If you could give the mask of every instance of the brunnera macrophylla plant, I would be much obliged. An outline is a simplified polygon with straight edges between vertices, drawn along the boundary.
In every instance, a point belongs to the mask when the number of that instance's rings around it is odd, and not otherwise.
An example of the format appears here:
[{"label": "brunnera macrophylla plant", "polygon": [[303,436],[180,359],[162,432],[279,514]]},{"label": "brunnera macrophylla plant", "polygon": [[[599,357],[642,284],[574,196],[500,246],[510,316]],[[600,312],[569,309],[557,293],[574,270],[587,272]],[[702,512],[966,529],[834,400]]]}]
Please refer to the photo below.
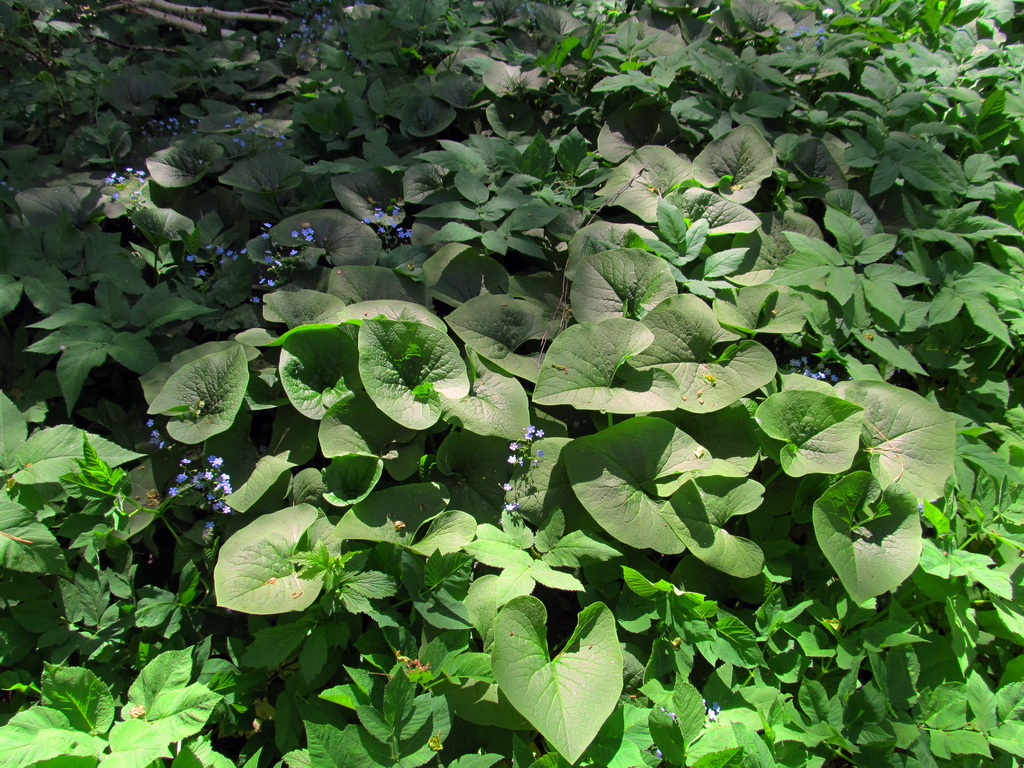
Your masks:
[{"label": "brunnera macrophylla plant", "polygon": [[1022,295],[1021,52],[1011,7],[1004,3],[714,4],[389,0],[378,3],[127,3],[117,6],[0,1],[0,91],[0,352],[0,554],[0,764],[17,766],[476,767],[938,766],[1020,766],[1024,751],[1022,582],[1024,415],[1019,397]]}]

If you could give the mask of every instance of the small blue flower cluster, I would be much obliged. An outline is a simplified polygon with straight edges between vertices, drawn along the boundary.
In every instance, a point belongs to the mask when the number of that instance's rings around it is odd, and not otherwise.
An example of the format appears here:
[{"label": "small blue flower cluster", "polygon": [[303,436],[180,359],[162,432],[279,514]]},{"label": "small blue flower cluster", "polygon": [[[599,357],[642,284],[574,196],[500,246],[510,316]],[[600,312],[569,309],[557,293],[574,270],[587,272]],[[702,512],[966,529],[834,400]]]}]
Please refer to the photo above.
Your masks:
[{"label": "small blue flower cluster", "polygon": [[214,264],[222,265],[229,261],[235,261],[241,256],[246,254],[246,249],[244,248],[237,252],[219,245],[206,245],[201,248],[201,253],[190,253],[185,255],[185,261],[194,266],[196,279],[194,287],[203,290],[208,290],[213,284],[213,279],[215,271]]},{"label": "small blue flower cluster", "polygon": [[154,419],[148,419],[146,422],[146,426],[151,429],[149,442],[159,450],[162,450],[167,444],[165,439],[158,427],[156,427]]},{"label": "small blue flower cluster", "polygon": [[242,135],[232,137],[233,148],[242,151],[256,148],[258,139],[264,138],[274,140],[274,146],[279,148],[284,146],[285,134],[277,131],[263,122],[263,107],[257,107],[254,103],[250,105],[253,110],[252,114],[237,116],[233,121],[223,124],[223,128],[232,131],[240,131]]},{"label": "small blue flower cluster", "polygon": [[826,380],[834,383],[839,381],[839,377],[835,374],[824,368],[815,371],[810,365],[809,359],[806,357],[791,359],[788,363],[789,370],[793,373],[799,373],[814,379],[825,381]]},{"label": "small blue flower cluster", "polygon": [[390,249],[411,241],[412,232],[410,228],[402,228],[400,224],[403,214],[402,209],[396,204],[392,204],[389,212],[384,209],[376,208],[372,214],[361,221],[374,228],[386,248]]},{"label": "small blue flower cluster", "polygon": [[193,118],[188,118],[183,121],[177,117],[169,117],[162,119],[154,119],[141,131],[141,135],[148,138],[169,138],[178,136],[186,133],[197,134],[199,121]]},{"label": "small blue flower cluster", "polygon": [[530,424],[524,431],[524,438],[520,441],[509,442],[509,452],[508,463],[516,466],[523,467],[527,466],[527,462],[532,462],[532,466],[538,466],[540,458],[544,457],[544,451],[537,450],[534,458],[533,445],[534,441],[544,437],[544,431]]},{"label": "small blue flower cluster", "polygon": [[0,180],[0,192],[7,192],[16,194],[20,191],[4,180]]},{"label": "small blue flower cluster", "polygon": [[120,201],[125,207],[130,209],[141,205],[143,188],[147,182],[146,174],[144,170],[127,167],[123,173],[113,172],[103,180],[103,184],[114,189],[109,194],[111,201]]},{"label": "small blue flower cluster", "polygon": [[[539,465],[541,459],[544,455],[544,450],[534,450],[534,442],[544,437],[544,431],[530,425],[524,429],[524,437],[520,440],[510,442],[508,446],[509,451],[508,462],[511,466],[528,470]],[[518,512],[520,505],[515,499],[504,504],[502,510],[506,513]],[[507,494],[513,492],[513,486],[511,482],[504,482],[501,487]]]},{"label": "small blue flower cluster", "polygon": [[[343,37],[345,32],[340,19],[335,12],[336,5],[328,2],[318,2],[294,3],[292,10],[305,15],[301,16],[298,30],[276,36],[276,40],[279,50],[291,44],[298,47],[311,46],[318,50],[321,42],[333,40],[337,48],[338,39]],[[310,58],[308,54],[300,53],[298,59]],[[356,0],[355,5],[363,4],[361,0]]]},{"label": "small blue flower cluster", "polygon": [[[259,255],[254,254],[254,261],[263,272],[257,284],[266,289],[274,289],[285,280],[295,268],[297,258],[302,255],[304,246],[300,243],[299,247],[282,246],[273,242],[269,231],[272,226],[269,222],[264,222],[260,238],[264,243],[264,248]],[[315,231],[312,226],[306,225],[298,229],[290,231],[290,237],[315,247]],[[260,303],[260,298],[256,295],[249,300],[253,303]]]},{"label": "small blue flower cluster", "polygon": [[792,36],[795,39],[804,38],[808,39],[813,36],[817,36],[816,44],[819,48],[827,38],[828,32],[824,24],[825,23],[821,23],[813,29],[805,25],[798,25]]},{"label": "small blue flower cluster", "polygon": [[186,457],[179,462],[179,472],[175,478],[175,484],[167,490],[167,496],[176,497],[188,491],[194,491],[201,495],[201,505],[208,505],[214,511],[230,515],[231,509],[223,499],[233,492],[230,476],[221,470],[223,463],[223,457],[211,456],[206,459],[208,467],[200,465],[192,467],[193,461]]},{"label": "small blue flower cluster", "polygon": [[526,26],[530,28],[537,28],[537,20],[536,16],[537,12],[536,4],[532,2],[526,2],[520,4],[516,9],[516,14],[521,17],[525,17]]},{"label": "small blue flower cluster", "polygon": [[705,699],[701,699],[706,711],[706,715],[709,721],[716,721],[721,710],[721,706],[717,702],[713,702],[709,708]]}]

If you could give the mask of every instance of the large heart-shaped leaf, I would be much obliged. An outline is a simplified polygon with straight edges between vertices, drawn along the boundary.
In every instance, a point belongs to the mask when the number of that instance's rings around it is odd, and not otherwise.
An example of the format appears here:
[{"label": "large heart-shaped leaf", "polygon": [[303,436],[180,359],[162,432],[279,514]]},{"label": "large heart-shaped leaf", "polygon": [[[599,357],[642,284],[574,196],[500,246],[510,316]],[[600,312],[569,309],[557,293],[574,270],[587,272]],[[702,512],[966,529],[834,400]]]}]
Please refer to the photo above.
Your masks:
[{"label": "large heart-shaped leaf", "polygon": [[321,419],[329,408],[338,402],[353,396],[353,391],[360,387],[357,371],[358,355],[355,342],[345,328],[314,326],[291,330],[284,341],[279,361],[279,377],[286,394],[297,410],[310,419]]},{"label": "large heart-shaped leaf", "polygon": [[455,399],[466,397],[470,388],[466,367],[454,343],[446,334],[420,323],[382,319],[364,321],[359,334],[359,372],[367,392],[380,410],[400,425],[415,429],[425,429],[437,422],[442,412],[440,396]]},{"label": "large heart-shaped leaf", "polygon": [[320,593],[322,585],[320,578],[300,580],[294,558],[299,543],[304,533],[317,518],[318,511],[310,504],[300,504],[258,518],[233,535],[221,548],[214,571],[214,585],[219,606],[247,613],[264,615],[303,610],[311,605]]},{"label": "large heart-shaped leaf", "polygon": [[355,302],[338,311],[336,316],[337,322],[354,322],[359,325],[364,320],[382,317],[398,320],[419,322],[443,332],[447,332],[447,327],[443,321],[427,308],[422,305],[395,299],[379,299]]},{"label": "large heart-shaped leaf", "polygon": [[191,444],[199,443],[230,428],[244,399],[249,377],[246,355],[240,344],[230,348],[204,356],[186,363],[173,373],[150,404],[148,414],[171,414],[167,427],[168,434],[178,441]]},{"label": "large heart-shaped leaf", "polygon": [[264,316],[268,321],[285,323],[290,328],[311,324],[324,324],[338,322],[337,316],[346,307],[343,300],[331,294],[320,291],[301,289],[276,291],[265,296],[264,301]]},{"label": "large heart-shaped leaf", "polygon": [[735,338],[735,334],[721,328],[711,308],[699,298],[691,295],[679,295],[663,301],[644,318],[643,323],[654,335],[653,342],[630,362],[641,370],[655,368],[667,371],[679,382],[682,392],[679,407],[687,411],[705,413],[721,409],[772,380],[776,372],[776,363],[769,350],[757,342],[745,341],[722,348],[720,344]]},{"label": "large heart-shaped leaf", "polygon": [[411,547],[418,530],[425,522],[434,518],[444,510],[447,500],[442,487],[435,483],[408,483],[376,491],[357,503],[344,515],[332,534],[333,538],[385,542],[405,547]]},{"label": "large heart-shaped leaf", "polygon": [[872,473],[884,487],[898,483],[920,498],[932,499],[942,496],[946,481],[952,473],[956,438],[955,417],[912,391],[877,381],[849,381],[840,383],[836,388],[839,396],[865,408],[862,440],[869,455]]},{"label": "large heart-shaped leaf", "polygon": [[468,300],[445,318],[451,328],[470,348],[515,376],[536,382],[541,364],[536,357],[517,353],[518,349],[527,341],[541,338],[547,326],[547,317],[543,306],[535,302],[504,295],[483,295]]},{"label": "large heart-shaped leaf", "polygon": [[604,186],[597,194],[606,198],[609,204],[618,205],[635,214],[643,221],[653,224],[657,219],[658,202],[672,189],[691,178],[691,163],[665,146],[645,146],[638,149],[612,172]]},{"label": "large heart-shaped leaf", "polygon": [[749,578],[760,574],[764,564],[764,555],[759,546],[748,539],[731,534],[724,529],[725,523],[732,517],[749,513],[761,505],[764,487],[755,481],[744,478],[704,477],[685,483],[669,500],[682,525],[676,529],[689,550],[704,563],[720,571],[739,578]]},{"label": "large heart-shaped leaf", "polygon": [[326,490],[322,497],[330,504],[341,507],[352,505],[366,498],[380,479],[383,469],[383,461],[375,457],[357,454],[348,454],[333,458],[330,465],[323,471],[323,479]]},{"label": "large heart-shaped leaf", "polygon": [[637,370],[626,361],[645,350],[654,339],[653,333],[638,322],[624,318],[611,318],[598,323],[583,323],[570,327],[554,340],[545,358],[534,392],[534,402],[539,405],[568,404],[580,409],[633,414],[675,409],[679,403],[679,385],[668,372],[659,369]]},{"label": "large heart-shaped leaf", "polygon": [[494,259],[461,244],[451,244],[443,247],[423,264],[424,281],[432,296],[452,306],[457,306],[482,294],[504,294],[508,292],[509,276],[506,270]]},{"label": "large heart-shaped leaf", "polygon": [[920,517],[915,496],[897,485],[891,485],[883,490],[876,479],[869,472],[857,471],[830,487],[813,506],[813,523],[818,543],[848,592],[858,604],[899,586],[917,567],[922,548]]},{"label": "large heart-shaped leaf", "polygon": [[664,299],[677,293],[676,282],[666,261],[654,255],[638,249],[617,249],[585,256],[577,261],[570,296],[574,314],[577,320],[595,322],[614,317],[641,318]]},{"label": "large heart-shaped leaf", "polygon": [[809,390],[792,390],[774,394],[761,403],[757,410],[756,418],[764,432],[770,437],[787,442],[780,451],[780,464],[788,475],[796,477],[811,473],[836,474],[847,470],[852,466],[859,444],[859,438],[864,419],[863,408],[840,398]]},{"label": "large heart-shaped leaf", "polygon": [[761,222],[755,213],[739,204],[725,198],[714,192],[696,187],[691,187],[682,192],[672,192],[666,199],[680,208],[684,216],[692,221],[703,219],[707,221],[710,235],[753,232],[760,227]]},{"label": "large heart-shaped leaf", "polygon": [[323,455],[328,458],[351,453],[384,458],[392,458],[391,454],[398,446],[411,440],[416,432],[398,424],[381,412],[365,392],[360,392],[350,399],[338,402],[329,409],[320,422],[318,437]]},{"label": "large heart-shaped leaf", "polygon": [[659,418],[642,416],[629,419],[597,433],[576,439],[562,450],[562,455],[573,490],[580,501],[597,523],[622,542],[637,548],[649,548],[664,554],[675,554],[684,551],[684,546],[676,531],[677,519],[668,502],[658,498],[663,493],[667,496],[682,473],[706,468],[711,465],[711,458],[703,447],[669,422]]},{"label": "large heart-shaped leaf", "polygon": [[732,301],[716,299],[714,303],[714,311],[722,326],[748,334],[765,333],[795,333],[801,331],[806,321],[807,308],[802,301],[783,287],[772,285],[754,285],[739,290]]},{"label": "large heart-shaped leaf", "polygon": [[547,612],[540,600],[530,596],[514,598],[502,609],[494,623],[495,640],[492,650],[492,665],[494,676],[501,690],[512,704],[555,748],[569,763],[575,763],[593,740],[603,724],[614,710],[622,689],[623,660],[612,613],[603,603],[592,603],[580,613],[576,628],[563,650],[552,658],[547,647]]},{"label": "large heart-shaped leaf", "polygon": [[717,187],[724,180],[722,191],[723,197],[737,203],[744,203],[753,199],[760,187],[760,182],[771,175],[775,164],[774,152],[757,128],[750,124],[745,124],[710,142],[693,161],[693,178],[708,188]]},{"label": "large heart-shaped leaf", "polygon": [[223,147],[206,137],[193,141],[179,142],[166,149],[158,151],[145,161],[152,180],[165,188],[179,188],[189,186],[203,177],[224,153]]},{"label": "large heart-shaped leaf", "polygon": [[[275,243],[290,247],[313,246],[325,250],[330,263],[336,265],[373,265],[381,251],[381,242],[371,227],[341,211],[328,209],[305,212],[288,217],[273,227],[270,232]],[[303,230],[312,230],[312,241],[307,241]]]},{"label": "large heart-shaped leaf", "polygon": [[223,184],[246,191],[264,194],[275,194],[299,186],[302,181],[302,171],[306,166],[302,160],[285,154],[265,154],[238,162],[228,171],[220,176],[219,181]]},{"label": "large heart-shaped leaf", "polygon": [[473,375],[469,394],[462,399],[451,401],[446,399],[442,400],[443,417],[447,422],[480,435],[492,435],[511,440],[521,436],[524,426],[529,423],[529,401],[522,384],[514,377],[503,372],[494,364],[470,352]]}]

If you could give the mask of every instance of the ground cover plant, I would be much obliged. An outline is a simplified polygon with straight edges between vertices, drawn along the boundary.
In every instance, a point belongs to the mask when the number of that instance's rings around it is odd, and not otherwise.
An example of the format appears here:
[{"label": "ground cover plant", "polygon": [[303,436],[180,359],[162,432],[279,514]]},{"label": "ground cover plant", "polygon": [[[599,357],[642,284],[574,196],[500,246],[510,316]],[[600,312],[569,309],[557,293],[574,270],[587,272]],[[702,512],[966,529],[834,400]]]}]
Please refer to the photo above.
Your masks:
[{"label": "ground cover plant", "polygon": [[1019,395],[1024,327],[1024,58],[1020,4],[1005,0],[525,2],[221,2],[202,8],[155,0],[103,4],[0,0],[0,761],[11,768],[308,768],[562,766],[1010,768],[1024,764],[1024,410]]}]

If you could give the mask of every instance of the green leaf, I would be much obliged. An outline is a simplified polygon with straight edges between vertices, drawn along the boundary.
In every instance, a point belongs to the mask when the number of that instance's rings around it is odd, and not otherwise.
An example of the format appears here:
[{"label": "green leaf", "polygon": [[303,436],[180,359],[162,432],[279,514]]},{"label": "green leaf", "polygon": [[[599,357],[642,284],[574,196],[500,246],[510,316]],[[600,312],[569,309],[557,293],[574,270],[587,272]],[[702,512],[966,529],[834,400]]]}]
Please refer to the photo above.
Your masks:
[{"label": "green leaf", "polygon": [[635,249],[616,249],[585,256],[576,261],[570,297],[576,319],[580,321],[598,322],[607,318],[622,317],[640,319],[664,299],[677,293],[676,283],[666,261],[647,252]]},{"label": "green leaf", "polygon": [[106,744],[103,740],[73,729],[65,713],[43,706],[35,706],[17,713],[0,729],[0,760],[6,768],[25,768],[64,756],[76,756],[97,757],[104,751]]},{"label": "green leaf", "polygon": [[652,223],[659,220],[659,204],[670,191],[691,178],[691,164],[687,159],[678,155],[668,147],[658,146],[643,146],[612,171],[605,184],[597,194],[605,198],[611,204],[620,206],[633,213],[645,222]]},{"label": "green leaf", "polygon": [[230,428],[243,401],[249,379],[249,372],[245,353],[240,344],[226,350],[207,355],[186,363],[171,374],[150,404],[148,414],[166,413],[172,416],[167,425],[168,434],[178,441],[191,444],[199,443]]},{"label": "green leaf", "polygon": [[164,733],[160,727],[151,724],[144,720],[126,720],[115,724],[109,735],[111,754],[103,759],[103,768],[147,768],[163,758],[171,758],[170,736]]},{"label": "green leaf", "polygon": [[383,461],[375,457],[356,454],[348,454],[333,458],[330,464],[323,472],[324,483],[327,490],[323,495],[326,501],[335,506],[348,506],[356,503],[367,497],[381,477],[383,469]]},{"label": "green leaf", "polygon": [[677,532],[678,520],[669,503],[659,498],[682,474],[711,466],[711,458],[706,451],[687,435],[665,420],[653,417],[640,416],[629,419],[595,434],[578,438],[563,449],[563,458],[573,491],[590,514],[608,533],[629,546],[652,549],[663,554],[677,554],[685,549]]},{"label": "green leaf", "polygon": [[221,548],[214,572],[214,585],[219,606],[251,614],[272,614],[303,610],[315,601],[321,590],[320,579],[303,580],[298,577],[298,570],[293,557],[305,532],[317,517],[317,509],[307,504],[300,504],[258,518],[234,534]]},{"label": "green leaf", "polygon": [[172,209],[146,207],[139,210],[131,216],[131,221],[140,230],[156,245],[184,240],[196,227],[192,220]]},{"label": "green leaf", "polygon": [[[296,248],[310,246],[324,249],[329,262],[334,265],[373,265],[381,251],[381,242],[372,228],[342,211],[331,209],[324,209],[300,213],[286,218],[270,229],[273,242],[284,247]],[[314,240],[311,244],[302,235],[303,228],[312,228]],[[292,237],[292,232],[298,233],[298,237]]]},{"label": "green leaf", "polygon": [[456,400],[469,394],[470,387],[465,365],[455,345],[448,336],[430,327],[414,322],[375,319],[364,322],[359,333],[359,372],[368,394],[380,410],[400,425],[415,429],[425,429],[437,422],[442,412],[440,395]]},{"label": "green leaf", "polygon": [[327,458],[351,453],[391,459],[395,449],[415,437],[415,431],[396,423],[380,411],[365,392],[360,392],[350,399],[339,402],[332,406],[321,420],[318,435],[322,453]]},{"label": "green leaf", "polygon": [[418,530],[425,522],[436,517],[444,510],[447,500],[440,485],[433,483],[407,483],[376,491],[355,505],[344,515],[332,534],[333,538],[344,540],[349,539],[389,543],[405,547],[412,547]]},{"label": "green leaf", "polygon": [[753,232],[762,225],[756,214],[744,207],[713,192],[696,187],[692,187],[680,192],[674,192],[667,196],[667,200],[677,206],[686,218],[692,221],[703,219],[707,221],[710,235]]},{"label": "green leaf", "polygon": [[77,460],[82,457],[83,435],[88,437],[90,443],[99,457],[109,465],[115,467],[144,455],[127,450],[103,438],[68,425],[61,425],[36,432],[14,452],[14,468],[21,467],[13,476],[15,482],[27,485],[40,483],[57,482],[61,476],[78,471]]},{"label": "green leaf", "polygon": [[483,295],[468,300],[445,318],[450,327],[468,347],[513,375],[536,382],[540,369],[539,356],[518,354],[517,350],[529,341],[542,338],[548,325],[548,312],[538,303],[505,295]]},{"label": "green leaf", "polygon": [[806,320],[807,307],[797,296],[783,288],[772,285],[760,285],[742,288],[737,292],[734,302],[722,298],[716,299],[713,306],[715,314],[721,324],[727,328],[751,334],[762,333],[796,333],[802,330]]},{"label": "green leaf", "polygon": [[813,521],[816,537],[826,557],[835,570],[847,591],[857,604],[898,587],[917,567],[922,548],[920,518],[915,497],[899,486],[892,485],[884,489],[869,472],[858,471],[848,475],[826,491],[813,506]]},{"label": "green leaf", "polygon": [[526,392],[517,379],[504,373],[497,365],[470,352],[476,364],[469,394],[460,400],[442,399],[443,419],[449,423],[484,436],[493,435],[513,440],[521,436],[523,425],[529,423],[529,402]]},{"label": "green leaf", "polygon": [[593,603],[581,612],[576,628],[563,649],[552,658],[547,647],[547,613],[541,601],[529,596],[514,598],[500,611],[494,625],[495,639],[492,651],[492,665],[495,678],[501,690],[517,710],[572,764],[581,756],[615,708],[622,688],[622,656],[611,611],[601,603]]},{"label": "green leaf", "polygon": [[198,140],[179,142],[155,153],[146,160],[146,165],[152,180],[161,186],[170,189],[190,186],[205,176],[215,163],[224,153],[223,148],[210,138],[204,137]]},{"label": "green leaf", "polygon": [[759,546],[748,539],[731,534],[724,529],[725,524],[731,517],[747,514],[760,506],[764,489],[760,483],[744,478],[703,477],[685,483],[670,499],[671,507],[678,516],[680,524],[673,526],[673,530],[691,552],[708,566],[738,578],[749,578],[760,574],[764,564],[764,555]]},{"label": "green leaf", "polygon": [[934,499],[942,496],[946,481],[952,473],[956,438],[954,417],[912,391],[876,381],[847,381],[836,386],[838,396],[864,407],[864,427],[862,431],[862,441],[868,454],[872,473],[884,487],[897,483],[920,498]]},{"label": "green leaf", "polygon": [[583,323],[570,327],[554,340],[545,358],[534,392],[534,402],[539,405],[568,404],[580,409],[632,414],[674,409],[679,403],[678,386],[671,375],[662,370],[639,371],[627,363],[628,359],[646,349],[654,339],[653,334],[638,322],[624,318],[613,318],[597,323]]},{"label": "green leaf", "polygon": [[690,412],[707,413],[725,408],[743,396],[771,381],[777,372],[774,357],[763,345],[753,341],[743,341],[718,351],[715,346],[734,337],[732,333],[722,329],[713,312],[703,301],[693,295],[680,295],[664,301],[644,318],[643,322],[653,333],[653,342],[632,361],[638,369],[661,369],[670,373],[682,389],[681,400],[674,406]]},{"label": "green leaf", "polygon": [[350,398],[361,387],[358,376],[358,353],[354,339],[346,330],[336,327],[325,328],[317,326],[307,328],[299,327],[288,332],[279,358],[279,374],[281,383],[289,399],[298,411],[308,418],[318,420],[337,402]]},{"label": "green leaf", "polygon": [[4,392],[0,391],[0,467],[7,468],[12,466],[15,452],[25,441],[27,437],[27,421],[22,413]]},{"label": "green leaf", "polygon": [[113,698],[105,684],[91,671],[83,668],[48,665],[44,669],[42,681],[42,704],[65,714],[74,729],[95,735],[104,735],[112,725],[115,711]]},{"label": "green leaf", "polygon": [[221,183],[244,191],[270,195],[279,193],[299,186],[302,182],[302,172],[306,165],[302,160],[282,153],[267,154],[239,161],[228,171],[218,178]]},{"label": "green leaf", "polygon": [[796,477],[811,473],[835,474],[848,470],[852,465],[859,446],[859,438],[864,421],[863,408],[839,398],[808,390],[780,392],[767,398],[757,409],[756,418],[763,431],[772,438],[786,441],[780,452],[780,462],[786,474]]},{"label": "green leaf", "polygon": [[775,165],[775,156],[771,147],[755,126],[746,123],[709,142],[693,161],[693,178],[709,189],[719,187],[721,181],[727,177],[728,181],[722,192],[724,198],[738,203],[744,203],[753,199],[760,187],[760,182],[772,175]]},{"label": "green leaf", "polygon": [[62,572],[66,567],[64,560],[63,549],[49,528],[37,521],[36,516],[20,505],[4,497],[0,497],[0,569],[25,573],[54,574]]}]

